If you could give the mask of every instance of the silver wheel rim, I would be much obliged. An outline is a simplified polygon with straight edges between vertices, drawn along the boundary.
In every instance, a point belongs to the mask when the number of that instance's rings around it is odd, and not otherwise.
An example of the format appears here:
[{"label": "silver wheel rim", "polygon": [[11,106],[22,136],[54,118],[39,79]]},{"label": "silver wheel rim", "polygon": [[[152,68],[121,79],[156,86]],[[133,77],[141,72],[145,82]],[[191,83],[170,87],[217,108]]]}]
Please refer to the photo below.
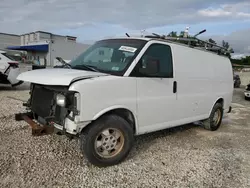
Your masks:
[{"label": "silver wheel rim", "polygon": [[99,133],[95,140],[95,150],[97,154],[103,158],[110,158],[115,156],[119,154],[121,151],[124,145],[124,136],[120,130],[113,128],[108,128]]},{"label": "silver wheel rim", "polygon": [[218,125],[221,118],[221,112],[218,108],[215,112],[213,119],[213,123],[216,127]]}]

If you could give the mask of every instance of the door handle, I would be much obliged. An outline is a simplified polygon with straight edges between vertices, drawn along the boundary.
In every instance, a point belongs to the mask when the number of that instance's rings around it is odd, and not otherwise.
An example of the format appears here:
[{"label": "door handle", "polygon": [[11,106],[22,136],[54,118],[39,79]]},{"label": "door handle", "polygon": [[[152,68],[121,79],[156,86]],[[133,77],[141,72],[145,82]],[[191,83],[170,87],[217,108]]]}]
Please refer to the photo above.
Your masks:
[{"label": "door handle", "polygon": [[173,93],[176,93],[177,91],[177,81],[174,81],[173,84]]}]

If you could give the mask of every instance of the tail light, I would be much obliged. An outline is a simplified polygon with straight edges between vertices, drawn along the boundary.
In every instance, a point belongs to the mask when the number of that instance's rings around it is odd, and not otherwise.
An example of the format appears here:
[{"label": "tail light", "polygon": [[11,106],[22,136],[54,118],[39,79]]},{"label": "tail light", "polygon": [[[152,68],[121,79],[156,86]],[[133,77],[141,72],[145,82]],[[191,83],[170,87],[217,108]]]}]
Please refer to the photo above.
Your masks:
[{"label": "tail light", "polygon": [[9,67],[18,68],[19,67],[19,63],[17,62],[9,62],[7,63],[11,66]]}]

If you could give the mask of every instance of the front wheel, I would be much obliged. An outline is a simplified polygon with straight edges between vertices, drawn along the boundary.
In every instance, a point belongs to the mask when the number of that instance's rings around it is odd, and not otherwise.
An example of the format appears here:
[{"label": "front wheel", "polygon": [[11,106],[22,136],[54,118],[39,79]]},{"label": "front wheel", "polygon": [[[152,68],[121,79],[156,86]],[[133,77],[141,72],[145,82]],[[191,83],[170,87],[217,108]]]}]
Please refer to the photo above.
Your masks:
[{"label": "front wheel", "polygon": [[134,140],[133,128],[127,121],[119,116],[115,115],[108,115],[104,116],[87,127],[87,129],[82,132],[80,136],[80,140],[81,150],[88,160],[92,164],[99,167],[103,167],[115,165],[123,161],[127,156],[132,147]]},{"label": "front wheel", "polygon": [[223,107],[221,103],[216,103],[213,108],[208,119],[203,122],[204,128],[208,130],[215,131],[220,127],[222,121],[223,115]]}]

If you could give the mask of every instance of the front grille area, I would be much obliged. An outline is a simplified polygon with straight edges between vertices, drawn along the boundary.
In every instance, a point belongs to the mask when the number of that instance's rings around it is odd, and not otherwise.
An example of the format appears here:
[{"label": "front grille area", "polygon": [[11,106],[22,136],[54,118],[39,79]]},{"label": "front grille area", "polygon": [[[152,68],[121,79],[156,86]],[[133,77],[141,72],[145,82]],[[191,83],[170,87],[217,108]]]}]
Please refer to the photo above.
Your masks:
[{"label": "front grille area", "polygon": [[65,108],[59,107],[61,106],[56,106],[54,116],[54,122],[60,125],[64,125],[63,124],[64,119],[68,112],[69,111]]},{"label": "front grille area", "polygon": [[54,94],[55,94],[53,90],[50,90],[38,85],[34,85],[33,92],[32,90],[31,105],[31,110],[39,116],[44,117],[42,118],[49,117],[51,114],[51,110],[52,110]]}]

